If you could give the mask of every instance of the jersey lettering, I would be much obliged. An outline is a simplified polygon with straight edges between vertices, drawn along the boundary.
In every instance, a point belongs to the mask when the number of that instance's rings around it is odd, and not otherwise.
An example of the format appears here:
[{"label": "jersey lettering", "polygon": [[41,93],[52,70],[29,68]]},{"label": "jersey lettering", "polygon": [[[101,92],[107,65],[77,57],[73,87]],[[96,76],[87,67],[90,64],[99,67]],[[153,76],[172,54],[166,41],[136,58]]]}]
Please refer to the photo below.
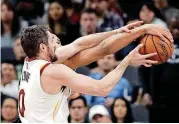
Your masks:
[{"label": "jersey lettering", "polygon": [[28,82],[30,75],[30,73],[26,71],[23,71],[22,76],[22,81],[24,81]]}]

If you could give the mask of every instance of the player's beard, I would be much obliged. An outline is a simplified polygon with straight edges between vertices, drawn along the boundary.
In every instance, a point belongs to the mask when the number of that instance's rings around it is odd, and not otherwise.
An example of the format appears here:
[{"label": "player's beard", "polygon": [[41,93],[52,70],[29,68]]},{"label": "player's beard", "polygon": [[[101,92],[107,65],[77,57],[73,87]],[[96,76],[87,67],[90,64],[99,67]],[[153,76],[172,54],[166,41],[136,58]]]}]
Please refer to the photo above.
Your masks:
[{"label": "player's beard", "polygon": [[50,59],[51,62],[54,62],[58,60],[58,58],[55,54],[55,53],[50,52],[50,49],[48,49],[48,55]]},{"label": "player's beard", "polygon": [[55,54],[53,55],[51,54],[49,55],[51,62],[54,62],[58,60],[58,58]]},{"label": "player's beard", "polygon": [[58,59],[59,58],[55,55],[54,55],[51,60],[53,62],[57,61]]}]

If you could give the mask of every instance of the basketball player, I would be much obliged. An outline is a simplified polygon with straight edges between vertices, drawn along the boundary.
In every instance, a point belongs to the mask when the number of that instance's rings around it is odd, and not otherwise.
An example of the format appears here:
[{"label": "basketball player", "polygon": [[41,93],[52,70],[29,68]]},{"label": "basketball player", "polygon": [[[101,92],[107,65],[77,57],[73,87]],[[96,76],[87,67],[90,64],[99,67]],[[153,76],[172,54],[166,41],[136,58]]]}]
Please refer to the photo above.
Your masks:
[{"label": "basketball player", "polygon": [[[153,53],[145,55],[140,55],[138,51],[143,45],[140,45],[130,52],[118,66],[101,80],[95,80],[89,77],[82,75],[78,74],[74,71],[72,69],[85,65],[97,60],[102,57],[106,55],[114,53],[124,47],[137,38],[145,34],[151,34],[160,36],[162,38],[166,37],[172,41],[172,37],[169,31],[161,27],[154,25],[149,24],[138,27],[131,29],[140,23],[138,22],[132,25],[128,25],[120,29],[115,30],[108,32],[94,34],[82,37],[70,44],[62,47],[60,44],[60,40],[53,34],[48,31],[48,29],[42,26],[32,26],[27,28],[22,34],[21,40],[21,44],[27,56],[24,63],[22,74],[20,82],[19,101],[19,115],[22,122],[25,123],[30,122],[30,123],[34,122],[38,123],[40,122],[49,123],[53,122],[62,123],[66,123],[69,114],[67,98],[70,96],[71,90],[81,93],[92,95],[101,96],[105,96],[111,91],[114,86],[120,79],[128,65],[143,65],[149,67],[153,64],[158,63],[155,61],[149,60],[150,57],[156,55],[156,53]],[[122,30],[126,30],[128,32],[122,32]]]}]

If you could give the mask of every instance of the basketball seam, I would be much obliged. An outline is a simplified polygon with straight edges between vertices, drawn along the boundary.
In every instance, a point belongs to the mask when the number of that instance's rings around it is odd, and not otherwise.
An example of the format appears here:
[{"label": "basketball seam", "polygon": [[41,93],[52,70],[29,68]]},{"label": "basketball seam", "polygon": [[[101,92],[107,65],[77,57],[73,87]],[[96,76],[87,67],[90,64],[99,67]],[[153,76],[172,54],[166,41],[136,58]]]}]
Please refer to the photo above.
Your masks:
[{"label": "basketball seam", "polygon": [[171,43],[172,43],[166,36],[165,38]]},{"label": "basketball seam", "polygon": [[161,62],[163,63],[163,62],[160,56],[156,46],[155,45],[154,41],[153,40],[153,35],[152,37],[152,41],[156,50],[157,53]]},{"label": "basketball seam", "polygon": [[[166,43],[169,48],[169,49],[172,55],[172,52],[168,43],[164,41],[162,42]],[[167,53],[168,53],[168,52],[167,51]]]},{"label": "basketball seam", "polygon": [[146,54],[146,45],[147,39],[149,35],[146,37],[146,39],[144,43],[144,54]]},{"label": "basketball seam", "polygon": [[[167,60],[169,57],[169,55],[167,50],[166,49],[167,53]],[[167,44],[167,46],[169,45],[165,42],[163,42]],[[170,48],[169,47],[169,49],[170,49]],[[171,50],[170,51],[171,53]]]}]

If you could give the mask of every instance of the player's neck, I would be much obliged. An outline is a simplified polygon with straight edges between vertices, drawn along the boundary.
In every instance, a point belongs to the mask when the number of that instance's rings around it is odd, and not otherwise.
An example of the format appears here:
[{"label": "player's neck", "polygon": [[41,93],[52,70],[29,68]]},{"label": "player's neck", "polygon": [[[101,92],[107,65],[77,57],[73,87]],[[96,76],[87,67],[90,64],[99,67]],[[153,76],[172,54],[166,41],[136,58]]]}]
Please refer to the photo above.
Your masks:
[{"label": "player's neck", "polygon": [[38,55],[40,56],[34,57],[38,60],[45,60],[50,62],[51,61],[50,58],[47,57],[43,55]]},{"label": "player's neck", "polygon": [[72,119],[70,123],[84,123],[84,119],[80,120],[74,120]]}]

